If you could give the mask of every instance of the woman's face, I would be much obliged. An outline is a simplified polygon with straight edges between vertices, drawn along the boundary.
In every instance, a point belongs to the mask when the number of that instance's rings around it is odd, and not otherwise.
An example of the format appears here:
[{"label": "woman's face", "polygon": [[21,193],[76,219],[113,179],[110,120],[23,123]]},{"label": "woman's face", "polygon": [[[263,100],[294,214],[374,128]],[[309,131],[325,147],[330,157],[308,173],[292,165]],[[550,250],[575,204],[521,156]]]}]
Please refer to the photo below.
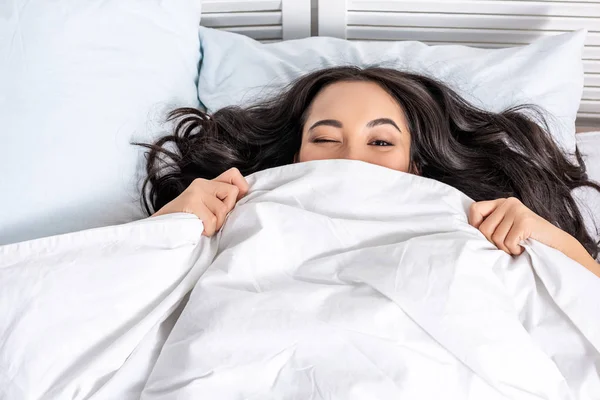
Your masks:
[{"label": "woman's face", "polygon": [[407,127],[406,117],[397,102],[383,89],[378,84],[370,82],[338,82],[325,87],[315,98],[309,110],[307,121],[303,129],[302,142],[300,150],[296,157],[297,162],[328,159],[350,159],[359,160],[401,171],[408,172],[410,164],[410,149],[411,137]]}]

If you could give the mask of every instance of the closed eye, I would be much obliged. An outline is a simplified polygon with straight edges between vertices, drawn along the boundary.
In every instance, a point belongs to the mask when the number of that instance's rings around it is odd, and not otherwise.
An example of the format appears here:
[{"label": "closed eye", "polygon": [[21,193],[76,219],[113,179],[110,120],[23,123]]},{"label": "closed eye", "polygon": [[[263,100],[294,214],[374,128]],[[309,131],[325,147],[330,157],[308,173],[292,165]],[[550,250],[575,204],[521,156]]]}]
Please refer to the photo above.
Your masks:
[{"label": "closed eye", "polygon": [[382,140],[377,140],[370,142],[369,145],[379,146],[382,147],[389,146],[393,146],[393,144],[389,142]]},{"label": "closed eye", "polygon": [[336,140],[328,139],[318,138],[313,140],[313,143],[330,143],[339,142]]}]

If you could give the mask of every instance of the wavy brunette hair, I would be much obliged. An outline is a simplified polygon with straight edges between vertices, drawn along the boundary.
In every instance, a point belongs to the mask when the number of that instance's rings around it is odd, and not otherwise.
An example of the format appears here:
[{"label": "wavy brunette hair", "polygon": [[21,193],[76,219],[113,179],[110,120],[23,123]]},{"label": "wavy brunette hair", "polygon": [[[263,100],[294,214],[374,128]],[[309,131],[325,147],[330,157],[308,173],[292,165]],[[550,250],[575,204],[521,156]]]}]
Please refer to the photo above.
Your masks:
[{"label": "wavy brunette hair", "polygon": [[142,202],[147,212],[151,214],[179,195],[196,178],[213,179],[229,168],[237,167],[244,176],[265,169],[293,163],[295,154],[300,150],[302,132],[312,100],[325,86],[342,81],[365,81],[377,83],[395,99],[405,113],[412,139],[410,150],[412,171],[455,187],[476,201],[516,197],[534,212],[575,237],[595,259],[598,255],[600,243],[595,241],[586,230],[583,217],[571,192],[575,188],[587,186],[600,191],[600,185],[589,180],[579,150],[575,154],[578,165],[572,162],[559,148],[550,136],[542,111],[530,105],[516,106],[499,113],[485,111],[470,104],[444,83],[422,75],[377,67],[363,68],[346,66],[319,70],[301,77],[276,96],[256,104],[244,107],[225,107],[211,115],[193,108],[179,108],[169,114],[168,120],[176,123],[173,133],[160,139],[153,144],[139,144],[148,148],[146,169],[147,175],[142,188]]}]

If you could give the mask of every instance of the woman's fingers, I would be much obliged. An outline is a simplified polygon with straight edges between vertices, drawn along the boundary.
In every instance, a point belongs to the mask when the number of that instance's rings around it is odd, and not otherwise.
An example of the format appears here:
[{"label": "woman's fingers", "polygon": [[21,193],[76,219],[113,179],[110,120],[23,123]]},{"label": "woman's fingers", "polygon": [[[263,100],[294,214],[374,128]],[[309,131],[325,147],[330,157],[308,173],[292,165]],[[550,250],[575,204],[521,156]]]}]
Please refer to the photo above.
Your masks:
[{"label": "woman's fingers", "polygon": [[529,237],[525,228],[530,225],[529,220],[523,212],[524,206],[517,198],[509,198],[490,201],[474,203],[470,209],[469,220],[473,226],[477,227],[488,240],[494,244],[501,250],[513,255],[520,255],[524,250],[519,244],[523,238]]},{"label": "woman's fingers", "polygon": [[156,216],[170,213],[181,212],[190,213],[195,215],[202,220],[204,227],[203,235],[208,236],[212,236],[221,228],[225,221],[227,215],[234,207],[236,203],[241,197],[247,193],[249,186],[245,179],[237,169],[232,168],[213,180],[208,180],[201,178],[196,179],[176,198],[164,206],[153,215]]},{"label": "woman's fingers", "polygon": [[214,181],[221,182],[228,184],[233,185],[238,188],[238,193],[236,197],[236,201],[242,198],[248,192],[249,186],[246,180],[237,168],[231,168],[214,179]]},{"label": "woman's fingers", "polygon": [[195,209],[194,214],[203,222],[204,229],[202,234],[209,237],[215,234],[218,229],[217,226],[217,216],[203,203],[198,203]]},{"label": "woman's fingers", "polygon": [[214,189],[213,197],[221,201],[225,204],[227,208],[227,212],[231,211],[235,205],[239,197],[239,188],[234,185],[217,181],[212,182]]},{"label": "woman's fingers", "polygon": [[[504,218],[507,210],[507,205],[506,201],[502,201],[497,203],[497,207],[488,215],[484,217],[486,218],[480,223],[478,228],[483,234],[490,242],[494,243],[492,236]],[[492,207],[489,207],[483,211],[487,211]],[[483,212],[481,215],[485,215]]]},{"label": "woman's fingers", "polygon": [[509,249],[510,253],[514,255],[519,255],[524,252],[524,248],[519,244],[523,238],[522,231],[518,226],[514,225],[506,237],[504,242],[505,246]]},{"label": "woman's fingers", "polygon": [[507,199],[499,199],[495,200],[487,201],[482,201],[474,203],[470,206],[468,220],[471,225],[478,229],[485,219],[496,210],[499,205],[503,203]]},{"label": "woman's fingers", "polygon": [[492,234],[491,237],[492,242],[501,250],[502,250],[509,254],[512,254],[508,247],[505,245],[505,241],[509,233],[513,227],[514,219],[510,213],[506,213],[501,221]]},{"label": "woman's fingers", "polygon": [[205,205],[216,218],[215,231],[220,230],[224,223],[227,215],[230,210],[230,208],[223,202],[216,197],[212,197],[212,196],[205,199]]},{"label": "woman's fingers", "polygon": [[232,168],[210,181],[204,183],[206,190],[208,190],[202,198],[203,205],[208,210],[210,214],[207,218],[215,220],[209,222],[207,228],[207,236],[211,236],[219,230],[220,230],[224,223],[227,215],[234,207],[236,203],[248,190],[248,185],[245,179],[236,168]]}]

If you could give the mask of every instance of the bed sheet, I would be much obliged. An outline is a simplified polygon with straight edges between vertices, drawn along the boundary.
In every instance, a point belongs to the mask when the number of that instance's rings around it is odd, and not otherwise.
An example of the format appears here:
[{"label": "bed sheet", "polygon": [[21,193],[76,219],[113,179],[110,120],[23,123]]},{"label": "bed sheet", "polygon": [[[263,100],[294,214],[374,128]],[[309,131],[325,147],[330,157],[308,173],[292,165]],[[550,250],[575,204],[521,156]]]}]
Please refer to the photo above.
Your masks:
[{"label": "bed sheet", "polygon": [[590,132],[582,133],[577,135],[577,143],[580,150],[584,155],[586,165],[588,168],[588,172],[593,179],[600,181],[600,131],[595,132]]},{"label": "bed sheet", "polygon": [[[577,135],[577,146],[582,154],[587,168],[587,172],[590,179],[600,183],[600,131],[596,132],[588,132]],[[586,218],[586,225],[591,233],[600,241],[600,194],[590,188],[576,192],[577,197],[583,206],[582,209]]]}]

